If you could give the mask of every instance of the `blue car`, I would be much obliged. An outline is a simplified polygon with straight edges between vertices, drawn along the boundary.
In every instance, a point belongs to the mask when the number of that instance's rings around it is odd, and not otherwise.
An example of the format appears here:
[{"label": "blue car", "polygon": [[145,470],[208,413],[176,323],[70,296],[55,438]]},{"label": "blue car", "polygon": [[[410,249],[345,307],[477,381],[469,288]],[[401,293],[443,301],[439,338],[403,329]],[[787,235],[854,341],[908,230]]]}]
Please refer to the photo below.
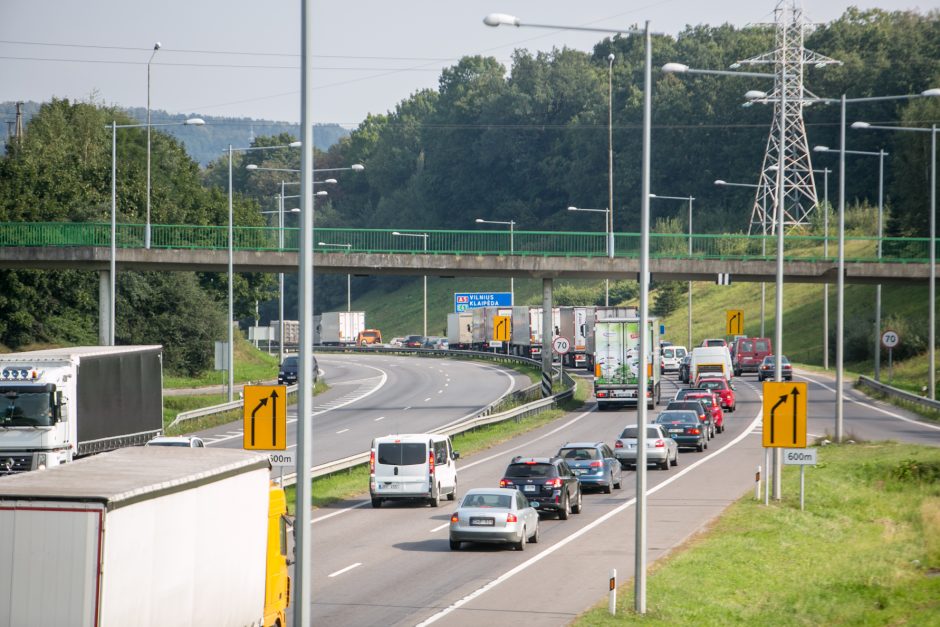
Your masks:
[{"label": "blue car", "polygon": [[611,449],[604,442],[570,442],[561,447],[556,455],[565,461],[578,478],[583,488],[596,487],[609,494],[613,488],[620,489],[622,482],[622,467]]}]

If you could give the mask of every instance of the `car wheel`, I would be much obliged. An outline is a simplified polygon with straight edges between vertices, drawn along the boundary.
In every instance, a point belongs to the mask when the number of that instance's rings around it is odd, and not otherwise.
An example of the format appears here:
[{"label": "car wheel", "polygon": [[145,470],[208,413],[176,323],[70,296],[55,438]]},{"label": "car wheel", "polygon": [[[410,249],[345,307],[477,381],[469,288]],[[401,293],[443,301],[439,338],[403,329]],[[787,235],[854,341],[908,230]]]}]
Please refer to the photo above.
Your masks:
[{"label": "car wheel", "polygon": [[658,464],[659,469],[668,471],[669,469],[669,463],[668,456],[666,456],[668,457]]},{"label": "car wheel", "polygon": [[703,452],[705,448],[705,446],[704,442],[699,442],[696,446],[696,451],[699,452]]},{"label": "car wheel", "polygon": [[383,500],[381,498],[377,498],[373,497],[372,499],[371,497],[371,503],[373,508],[380,508],[382,504]]},{"label": "car wheel", "polygon": [[454,551],[459,550],[461,546],[461,542],[460,541],[450,540],[449,543],[450,549]]},{"label": "car wheel", "polygon": [[456,480],[453,489],[447,496],[447,500],[452,501],[456,500],[457,494],[457,487]]},{"label": "car wheel", "polygon": [[610,482],[606,485],[603,488],[603,493],[607,494],[611,494],[612,492],[612,476],[611,478],[611,482]]},{"label": "car wheel", "polygon": [[558,518],[561,520],[567,520],[571,512],[570,504],[567,496],[566,495],[564,504],[561,510],[559,510]]},{"label": "car wheel", "polygon": [[441,500],[440,490],[440,486],[438,484],[436,493],[432,495],[429,499],[429,503],[431,507],[439,507]]},{"label": "car wheel", "polygon": [[672,461],[671,462],[671,466],[675,467],[676,466],[678,465],[678,449],[677,447],[676,453]]},{"label": "car wheel", "polygon": [[518,551],[523,551],[525,547],[527,539],[527,530],[523,526],[523,531],[519,541],[514,544],[514,549]]},{"label": "car wheel", "polygon": [[537,521],[535,531],[531,537],[529,538],[529,542],[536,544],[540,541],[540,526]]},{"label": "car wheel", "polygon": [[708,443],[707,438],[704,444],[704,449],[708,449]]},{"label": "car wheel", "polygon": [[576,504],[571,508],[573,513],[578,514],[582,513],[582,493],[579,487],[577,494]]}]

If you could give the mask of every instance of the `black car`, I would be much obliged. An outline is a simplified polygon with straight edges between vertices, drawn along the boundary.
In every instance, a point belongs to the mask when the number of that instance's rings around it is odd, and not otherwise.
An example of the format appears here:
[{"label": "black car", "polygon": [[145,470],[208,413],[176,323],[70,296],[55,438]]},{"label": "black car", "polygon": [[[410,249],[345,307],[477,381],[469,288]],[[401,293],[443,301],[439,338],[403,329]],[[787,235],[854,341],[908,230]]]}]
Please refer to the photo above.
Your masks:
[{"label": "black car", "polygon": [[[278,377],[278,384],[292,385],[297,383],[299,366],[299,356],[289,356],[284,359],[279,368]],[[312,356],[312,377],[315,384],[318,377],[318,364],[315,356]]]},{"label": "black car", "polygon": [[[773,380],[775,376],[775,355],[767,355],[763,360],[758,369],[758,381]],[[786,356],[781,356],[781,379],[788,381],[792,381],[793,374],[791,364]]]},{"label": "black car", "polygon": [[700,452],[708,448],[708,440],[706,436],[706,429],[700,424],[694,411],[679,410],[661,412],[654,422],[663,427],[668,435],[676,442],[679,448],[694,448]]},{"label": "black car", "polygon": [[678,378],[680,382],[686,383],[690,383],[690,374],[691,352],[681,359],[678,372]]},{"label": "black car", "polygon": [[699,417],[700,422],[705,428],[708,438],[714,437],[716,431],[716,427],[713,423],[710,410],[706,408],[702,402],[697,400],[676,400],[672,401],[667,405],[666,410],[694,410]]},{"label": "black car", "polygon": [[514,457],[498,486],[504,488],[517,488],[528,499],[530,506],[541,512],[557,513],[559,519],[566,520],[570,513],[580,513],[582,509],[582,498],[580,481],[565,461],[559,458],[531,457]]}]

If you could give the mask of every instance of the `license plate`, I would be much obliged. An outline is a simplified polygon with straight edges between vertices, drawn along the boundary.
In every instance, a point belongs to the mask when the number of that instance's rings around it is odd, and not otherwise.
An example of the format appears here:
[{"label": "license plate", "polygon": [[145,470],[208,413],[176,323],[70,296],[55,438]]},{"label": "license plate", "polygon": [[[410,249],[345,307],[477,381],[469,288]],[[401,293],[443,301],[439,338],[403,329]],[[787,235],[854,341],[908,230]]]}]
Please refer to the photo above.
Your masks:
[{"label": "license plate", "polygon": [[534,485],[527,485],[523,486],[523,491],[526,492],[535,492],[536,490],[536,486]]},{"label": "license plate", "polygon": [[628,443],[627,446],[628,449],[631,449],[635,448],[635,444],[633,443]]},{"label": "license plate", "polygon": [[401,491],[401,484],[396,482],[382,482],[377,486],[380,491]]},{"label": "license plate", "polygon": [[577,468],[572,468],[573,473],[576,475],[581,475],[587,473],[587,469]]},{"label": "license plate", "polygon": [[669,433],[674,434],[683,434],[684,432],[684,431],[680,429],[678,430],[669,430]]},{"label": "license plate", "polygon": [[529,505],[533,508],[538,508],[540,505],[540,503],[535,501],[531,501]]},{"label": "license plate", "polygon": [[490,518],[475,518],[471,517],[470,522],[470,526],[494,526],[494,519]]}]

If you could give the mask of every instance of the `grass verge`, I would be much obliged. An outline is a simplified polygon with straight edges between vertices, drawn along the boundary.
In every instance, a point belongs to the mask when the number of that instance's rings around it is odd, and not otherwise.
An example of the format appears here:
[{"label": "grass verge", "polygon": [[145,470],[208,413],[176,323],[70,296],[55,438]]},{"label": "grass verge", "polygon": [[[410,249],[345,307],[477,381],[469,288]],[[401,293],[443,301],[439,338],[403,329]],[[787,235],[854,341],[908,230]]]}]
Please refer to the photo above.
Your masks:
[{"label": "grass verge", "polygon": [[[234,379],[236,383],[273,380],[277,378],[278,368],[278,358],[276,354],[269,354],[259,350],[241,336],[237,335],[235,340],[234,371]],[[208,370],[195,377],[188,377],[164,375],[164,388],[191,388],[218,385],[227,383],[224,372]]]},{"label": "grass verge", "polygon": [[[648,579],[648,612],[643,617],[632,613],[632,582],[620,588],[617,617],[607,614],[606,601],[578,618],[576,626],[640,624],[647,625],[901,625],[940,625],[940,449],[893,443],[867,443],[825,447],[819,450],[820,465],[807,469],[807,510],[799,512],[798,469],[784,467],[784,501],[766,508],[747,495],[729,508],[704,534],[693,538],[680,550],[654,565]],[[704,580],[709,594],[700,594]]]},{"label": "grass verge", "polygon": [[[520,420],[512,420],[486,426],[453,437],[454,449],[460,452],[463,457],[482,451],[558,419],[566,413],[580,409],[591,393],[589,380],[577,377],[574,398],[559,404],[558,408],[549,410]],[[344,499],[360,496],[368,490],[369,480],[368,466],[364,465],[325,477],[317,478],[312,481],[311,500],[313,507],[322,507]],[[296,495],[295,486],[286,487],[289,513],[293,515],[295,511]]]},{"label": "grass verge", "polygon": [[854,388],[869,397],[884,401],[899,408],[915,413],[928,420],[935,422],[940,422],[940,411],[928,408],[920,404],[911,402],[903,399],[881,393],[871,389],[866,386],[856,384]]}]

